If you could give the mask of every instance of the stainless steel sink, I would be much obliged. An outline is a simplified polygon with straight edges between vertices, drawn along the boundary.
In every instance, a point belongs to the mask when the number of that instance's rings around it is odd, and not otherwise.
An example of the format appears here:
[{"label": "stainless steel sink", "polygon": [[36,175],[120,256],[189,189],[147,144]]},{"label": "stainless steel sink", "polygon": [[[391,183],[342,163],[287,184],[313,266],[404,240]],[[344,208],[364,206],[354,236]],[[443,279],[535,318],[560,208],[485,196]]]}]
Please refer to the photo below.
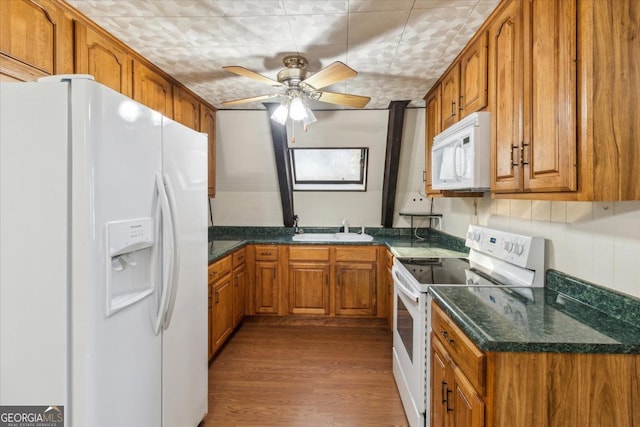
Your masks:
[{"label": "stainless steel sink", "polygon": [[309,233],[297,234],[292,237],[292,241],[326,242],[368,242],[373,240],[373,236],[362,233],[342,233]]}]

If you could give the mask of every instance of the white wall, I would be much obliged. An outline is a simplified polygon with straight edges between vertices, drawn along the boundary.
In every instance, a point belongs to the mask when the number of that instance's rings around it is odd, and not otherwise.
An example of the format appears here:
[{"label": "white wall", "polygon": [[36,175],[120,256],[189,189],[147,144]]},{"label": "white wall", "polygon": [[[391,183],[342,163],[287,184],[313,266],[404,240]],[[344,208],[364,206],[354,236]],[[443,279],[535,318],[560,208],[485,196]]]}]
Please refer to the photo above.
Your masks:
[{"label": "white wall", "polygon": [[443,231],[459,237],[465,237],[468,223],[474,222],[496,228],[545,237],[548,241],[546,258],[547,268],[552,268],[574,276],[640,298],[640,280],[637,275],[640,270],[640,202],[564,202],[509,200],[493,200],[486,195],[477,201],[477,217],[474,213],[474,199],[435,199],[434,209],[444,213]]},{"label": "white wall", "polygon": [[[213,225],[256,226],[282,226],[283,222],[276,167],[267,111],[226,110],[217,112],[216,197],[212,201]],[[315,112],[318,122],[310,126],[306,134],[298,125],[293,133],[290,125],[287,132],[290,137],[295,134],[295,141],[288,144],[293,147],[369,147],[369,174],[366,192],[294,192],[294,211],[299,217],[299,226],[339,226],[344,218],[348,219],[351,226],[380,227],[382,192],[388,118],[388,110],[339,110]],[[408,109],[405,114],[404,137],[402,145],[397,191],[395,226],[406,226],[408,220],[397,215],[400,209],[418,210],[429,204],[423,194],[422,172],[424,168],[424,109]]]}]

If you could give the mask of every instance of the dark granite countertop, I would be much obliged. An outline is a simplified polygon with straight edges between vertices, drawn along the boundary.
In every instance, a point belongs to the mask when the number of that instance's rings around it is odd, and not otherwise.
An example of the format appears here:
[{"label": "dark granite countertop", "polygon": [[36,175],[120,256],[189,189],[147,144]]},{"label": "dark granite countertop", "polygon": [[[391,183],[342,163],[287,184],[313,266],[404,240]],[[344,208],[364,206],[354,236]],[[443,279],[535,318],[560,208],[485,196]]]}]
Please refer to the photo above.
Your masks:
[{"label": "dark granite countertop", "polygon": [[552,352],[575,353],[609,353],[640,354],[640,327],[616,317],[551,288],[528,289],[522,293],[530,291],[532,298],[525,298],[513,290],[497,287],[483,287],[443,286],[430,288],[434,299],[481,350],[496,352]]},{"label": "dark granite countertop", "polygon": [[[432,230],[421,230],[419,235],[424,236],[424,240],[419,240],[414,237],[405,229],[365,229],[366,233],[373,235],[373,240],[368,242],[338,241],[323,242],[313,241],[293,241],[292,238],[294,234],[292,229],[277,227],[214,227],[209,230],[208,262],[210,263],[238,249],[247,244],[280,244],[303,245],[385,245],[392,250],[396,256],[416,256],[416,255],[437,257],[446,256],[455,256],[466,257],[468,253],[463,240]],[[313,229],[305,229],[306,232],[337,232],[337,229],[315,228]]]}]

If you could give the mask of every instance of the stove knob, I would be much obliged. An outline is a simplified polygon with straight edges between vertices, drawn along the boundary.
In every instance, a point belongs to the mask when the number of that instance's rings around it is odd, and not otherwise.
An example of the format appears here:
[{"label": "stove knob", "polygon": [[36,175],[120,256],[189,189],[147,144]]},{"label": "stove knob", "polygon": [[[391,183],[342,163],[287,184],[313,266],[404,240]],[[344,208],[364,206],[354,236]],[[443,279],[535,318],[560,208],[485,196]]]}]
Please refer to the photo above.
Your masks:
[{"label": "stove knob", "polygon": [[514,252],[518,255],[522,255],[522,254],[524,250],[524,245],[522,244],[516,243],[514,247]]},{"label": "stove knob", "polygon": [[510,252],[514,251],[513,250],[513,243],[508,241],[504,241],[503,247],[505,251]]}]

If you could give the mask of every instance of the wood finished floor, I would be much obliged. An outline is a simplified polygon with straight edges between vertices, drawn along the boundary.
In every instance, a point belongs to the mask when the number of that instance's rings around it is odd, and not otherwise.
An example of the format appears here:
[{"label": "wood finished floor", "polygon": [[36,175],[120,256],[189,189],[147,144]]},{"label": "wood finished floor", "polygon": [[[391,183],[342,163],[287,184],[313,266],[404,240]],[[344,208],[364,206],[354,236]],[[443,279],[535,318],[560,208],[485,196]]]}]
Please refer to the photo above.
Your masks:
[{"label": "wood finished floor", "polygon": [[261,426],[265,427],[330,426],[360,427],[375,426],[408,426],[392,373],[391,334],[380,320],[264,318],[253,317],[246,320],[227,344],[216,356],[209,366],[209,413],[200,427]]}]

